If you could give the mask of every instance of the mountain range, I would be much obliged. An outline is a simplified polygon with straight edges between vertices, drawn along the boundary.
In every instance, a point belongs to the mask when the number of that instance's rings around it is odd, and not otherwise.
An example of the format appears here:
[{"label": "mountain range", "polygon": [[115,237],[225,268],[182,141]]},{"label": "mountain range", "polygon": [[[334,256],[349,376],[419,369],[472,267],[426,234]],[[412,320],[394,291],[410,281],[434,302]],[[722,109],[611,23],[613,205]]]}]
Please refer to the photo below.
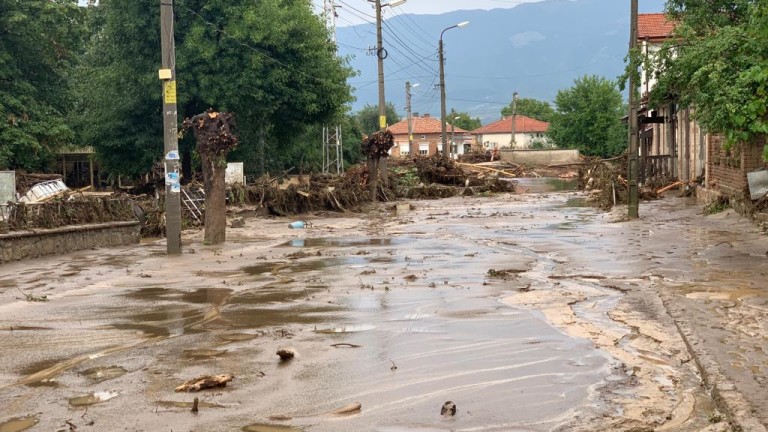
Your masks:
[{"label": "mountain range", "polygon": [[[586,74],[594,74],[615,80],[623,71],[628,46],[630,14],[629,1],[613,0],[546,0],[541,2],[521,4],[513,8],[486,10],[463,10],[437,15],[407,15],[384,6],[383,36],[386,53],[385,66],[385,98],[405,115],[405,81],[419,85],[412,90],[412,111],[440,116],[438,42],[442,30],[463,21],[471,22],[465,27],[446,30],[443,36],[444,45],[447,110],[465,111],[487,123],[499,118],[501,108],[510,102],[515,91],[521,96],[552,102],[558,91],[571,87],[575,79]],[[354,110],[378,103],[377,63],[373,48],[376,44],[374,9],[351,0],[339,1],[339,23],[363,20],[367,23],[337,28],[337,41],[340,55],[349,56],[351,66],[360,73],[349,81],[355,90]],[[664,0],[642,0],[640,12],[663,11]]]}]

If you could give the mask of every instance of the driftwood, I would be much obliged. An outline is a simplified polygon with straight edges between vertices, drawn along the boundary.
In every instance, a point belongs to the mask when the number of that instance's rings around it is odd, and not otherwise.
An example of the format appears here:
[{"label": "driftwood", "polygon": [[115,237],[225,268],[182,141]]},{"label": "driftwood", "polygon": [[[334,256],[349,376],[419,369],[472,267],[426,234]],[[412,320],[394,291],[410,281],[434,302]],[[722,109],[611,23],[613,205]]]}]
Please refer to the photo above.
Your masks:
[{"label": "driftwood", "polygon": [[484,170],[494,172],[508,176],[513,177],[517,177],[517,175],[516,174],[505,171],[479,165],[470,164],[462,163],[456,163],[457,165],[462,166],[463,166],[475,169]]},{"label": "driftwood", "polygon": [[196,392],[207,388],[226,387],[226,384],[232,380],[234,376],[230,374],[222,374],[224,375],[207,376],[209,375],[203,376],[190,380],[179,386],[174,390],[177,392]]},{"label": "driftwood", "polygon": [[682,181],[678,181],[671,184],[661,188],[656,191],[657,194],[661,194],[665,192],[678,186],[681,186],[687,183]]}]

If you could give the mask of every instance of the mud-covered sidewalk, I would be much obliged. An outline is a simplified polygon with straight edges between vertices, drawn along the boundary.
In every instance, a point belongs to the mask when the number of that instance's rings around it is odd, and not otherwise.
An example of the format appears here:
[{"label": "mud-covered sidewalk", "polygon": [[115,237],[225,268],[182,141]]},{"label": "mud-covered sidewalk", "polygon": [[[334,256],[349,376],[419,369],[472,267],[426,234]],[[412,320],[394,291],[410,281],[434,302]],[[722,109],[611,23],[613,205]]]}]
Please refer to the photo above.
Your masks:
[{"label": "mud-covered sidewalk", "polygon": [[[758,410],[766,401],[765,279],[767,238],[733,215],[704,216],[691,200],[671,199],[642,205],[640,221],[614,222],[621,216],[583,207],[583,197],[575,192],[415,201],[407,205],[336,217],[309,217],[312,229],[290,230],[287,219],[250,219],[244,228],[230,230],[224,247],[203,247],[200,232],[187,235],[182,257],[166,258],[164,242],[2,265],[0,280],[0,431],[40,430],[215,431],[457,431],[728,430],[728,415],[747,426],[767,421]],[[230,373],[236,378],[226,387],[194,393],[175,393],[175,388],[192,377]],[[275,353],[280,349],[293,349],[296,357],[283,363]],[[439,414],[445,401],[456,403],[456,416]],[[199,413],[189,412],[195,397],[200,399]]]}]

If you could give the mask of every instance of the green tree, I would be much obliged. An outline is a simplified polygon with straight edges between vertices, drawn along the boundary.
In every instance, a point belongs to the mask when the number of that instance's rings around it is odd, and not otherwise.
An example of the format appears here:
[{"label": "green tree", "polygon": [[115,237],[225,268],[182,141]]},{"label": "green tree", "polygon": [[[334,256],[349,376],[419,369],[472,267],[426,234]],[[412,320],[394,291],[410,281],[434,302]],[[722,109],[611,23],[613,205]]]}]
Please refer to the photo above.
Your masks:
[{"label": "green tree", "polygon": [[[379,112],[378,105],[369,105],[367,104],[355,114],[358,123],[363,133],[367,135],[370,135],[379,130]],[[385,110],[388,124],[391,125],[396,123],[401,120],[394,105],[389,101],[385,106]]]},{"label": "green tree", "polygon": [[[672,100],[684,107],[693,107],[696,120],[709,132],[725,134],[729,144],[749,141],[768,132],[768,5],[765,1],[749,0],[671,0],[668,4],[668,13],[678,21],[673,39],[665,45],[654,65],[659,82],[650,95],[653,103],[658,105]],[[768,157],[768,146],[764,151]]]},{"label": "green tree", "polygon": [[[313,141],[305,139],[308,129],[321,124],[339,122],[353,96],[345,81],[353,73],[346,60],[338,57],[323,24],[313,12],[309,0],[266,0],[255,2],[244,0],[185,0],[176,2],[175,21],[179,120],[210,108],[234,113],[240,145],[228,158],[243,161],[250,174],[277,170],[300,163],[304,154],[319,145],[320,135]],[[161,86],[156,74],[160,64],[159,5],[156,0],[101,0],[97,6],[99,17],[83,71],[88,78],[81,88],[83,136],[96,147],[100,157],[112,172],[131,174],[145,172],[162,154]],[[193,148],[193,141],[187,137],[179,144],[184,151]]]},{"label": "green tree", "polygon": [[[517,102],[517,114],[524,115],[541,121],[550,122],[555,111],[548,102],[530,98],[520,98]],[[510,102],[510,104],[501,109],[501,114],[504,118],[513,114],[513,102]]]},{"label": "green tree", "polygon": [[626,148],[628,136],[626,127],[621,121],[624,111],[624,104],[615,82],[598,76],[584,76],[575,80],[574,86],[568,89],[559,91],[555,100],[556,109],[549,126],[548,134],[557,147],[579,149],[583,154],[606,157],[619,154]]},{"label": "green tree", "polygon": [[[457,112],[452,110],[447,123],[453,123],[457,127],[461,128],[465,130],[470,131],[474,130],[482,126],[481,118],[472,118],[468,113],[464,112]],[[460,117],[457,120],[456,117]]]},{"label": "green tree", "polygon": [[0,0],[0,169],[17,168],[32,170],[44,169],[47,163],[61,146],[72,143],[74,136],[66,117],[72,107],[70,87],[71,70],[85,35],[85,10],[77,6],[77,0]]}]

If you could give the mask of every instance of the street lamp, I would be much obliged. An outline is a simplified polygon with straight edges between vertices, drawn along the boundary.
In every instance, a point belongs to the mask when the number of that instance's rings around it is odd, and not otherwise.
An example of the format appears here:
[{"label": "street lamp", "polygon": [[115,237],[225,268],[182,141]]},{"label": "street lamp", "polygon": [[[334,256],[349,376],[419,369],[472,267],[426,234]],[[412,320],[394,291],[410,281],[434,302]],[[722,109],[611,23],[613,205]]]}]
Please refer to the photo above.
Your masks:
[{"label": "street lamp", "polygon": [[387,123],[386,116],[386,107],[384,87],[384,68],[383,61],[386,56],[386,52],[383,47],[382,32],[382,7],[395,7],[403,4],[408,0],[396,0],[389,3],[382,4],[380,0],[367,0],[375,4],[376,14],[377,46],[376,54],[378,65],[378,84],[379,124],[379,130],[383,132],[386,128]]},{"label": "street lamp", "polygon": [[463,27],[469,24],[469,21],[465,21],[446,28],[441,32],[439,42],[439,56],[440,78],[441,100],[441,135],[443,156],[448,157],[449,150],[446,138],[446,96],[445,87],[444,64],[443,41],[443,34],[450,29]]}]

